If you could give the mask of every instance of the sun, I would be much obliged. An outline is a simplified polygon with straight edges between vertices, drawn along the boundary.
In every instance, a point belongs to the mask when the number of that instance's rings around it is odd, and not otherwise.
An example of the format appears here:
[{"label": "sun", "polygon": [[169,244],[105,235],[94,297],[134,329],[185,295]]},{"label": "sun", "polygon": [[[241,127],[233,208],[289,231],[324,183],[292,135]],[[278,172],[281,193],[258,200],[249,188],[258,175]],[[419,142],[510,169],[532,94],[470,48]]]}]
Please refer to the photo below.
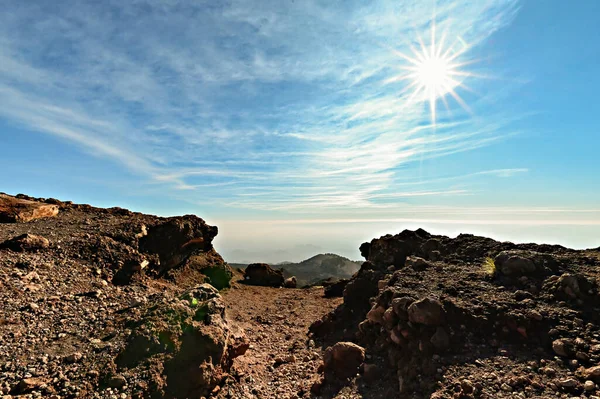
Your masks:
[{"label": "sun", "polygon": [[445,32],[438,41],[436,37],[435,23],[432,23],[430,44],[426,45],[420,36],[418,39],[419,47],[410,46],[411,54],[408,55],[396,50],[392,51],[406,61],[400,68],[404,72],[387,80],[387,83],[399,81],[406,81],[410,82],[402,92],[413,91],[408,100],[425,101],[429,103],[430,112],[432,124],[435,125],[437,104],[438,100],[442,100],[448,110],[448,105],[446,97],[449,93],[465,110],[470,111],[463,99],[455,91],[460,87],[468,89],[463,80],[472,74],[461,69],[470,62],[461,62],[461,57],[470,47],[458,36],[452,45],[446,46],[446,36]]}]

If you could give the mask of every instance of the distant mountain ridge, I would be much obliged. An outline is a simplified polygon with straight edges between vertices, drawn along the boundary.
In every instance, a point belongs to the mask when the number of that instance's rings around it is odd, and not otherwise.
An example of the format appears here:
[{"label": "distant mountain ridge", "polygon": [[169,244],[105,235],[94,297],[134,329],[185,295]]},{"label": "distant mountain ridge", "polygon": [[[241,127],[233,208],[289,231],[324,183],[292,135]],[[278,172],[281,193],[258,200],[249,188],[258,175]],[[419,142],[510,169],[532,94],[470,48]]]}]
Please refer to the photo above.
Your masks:
[{"label": "distant mountain ridge", "polygon": [[[362,263],[361,261],[354,261],[339,255],[331,253],[325,253],[313,256],[303,261],[297,263],[285,261],[274,263],[268,263],[271,267],[282,270],[285,278],[295,276],[299,287],[316,283],[331,278],[336,279],[349,278],[358,271]],[[248,264],[242,263],[229,263],[231,267],[245,269]]]},{"label": "distant mountain ridge", "polygon": [[349,278],[358,271],[362,263],[358,261],[353,261],[347,258],[330,253],[316,255],[299,263],[282,263],[274,266],[283,267],[284,277],[296,276],[299,286],[311,284],[330,278],[338,279],[343,278]]}]

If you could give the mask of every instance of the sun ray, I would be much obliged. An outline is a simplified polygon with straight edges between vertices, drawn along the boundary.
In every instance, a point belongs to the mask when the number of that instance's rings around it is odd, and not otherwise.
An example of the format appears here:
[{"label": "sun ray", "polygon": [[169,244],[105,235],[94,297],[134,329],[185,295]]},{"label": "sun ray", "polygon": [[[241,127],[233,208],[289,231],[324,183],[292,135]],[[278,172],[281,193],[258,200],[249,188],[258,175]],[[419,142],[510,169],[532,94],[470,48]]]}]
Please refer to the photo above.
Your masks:
[{"label": "sun ray", "polygon": [[456,91],[460,88],[471,92],[475,92],[463,83],[465,79],[479,76],[461,68],[478,61],[461,59],[471,47],[459,35],[449,44],[447,29],[440,29],[441,35],[438,41],[436,21],[434,15],[430,27],[430,43],[425,43],[422,35],[417,35],[416,42],[409,44],[410,53],[406,54],[394,49],[392,51],[407,63],[399,68],[406,72],[386,80],[385,83],[405,81],[409,82],[400,93],[402,95],[408,91],[413,91],[407,100],[409,104],[414,100],[427,102],[432,125],[435,126],[438,112],[437,101],[441,100],[449,112],[450,108],[446,96],[451,96],[466,112],[473,112]]}]

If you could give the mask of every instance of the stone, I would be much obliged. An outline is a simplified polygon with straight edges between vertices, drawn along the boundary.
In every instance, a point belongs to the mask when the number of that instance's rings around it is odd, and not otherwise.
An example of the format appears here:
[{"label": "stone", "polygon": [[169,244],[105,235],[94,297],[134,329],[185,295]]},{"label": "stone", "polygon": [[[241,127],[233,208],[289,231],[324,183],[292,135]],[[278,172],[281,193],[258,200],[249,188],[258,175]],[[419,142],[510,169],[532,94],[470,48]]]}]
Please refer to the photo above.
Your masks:
[{"label": "stone", "polygon": [[252,285],[276,287],[279,287],[283,285],[285,281],[282,271],[272,269],[268,264],[262,263],[255,263],[247,266],[244,273],[245,279],[245,283]]},{"label": "stone", "polygon": [[383,316],[386,310],[383,306],[377,305],[375,305],[367,314],[367,319],[372,322],[378,324],[383,324]]},{"label": "stone", "polygon": [[464,393],[468,395],[472,394],[474,390],[474,387],[471,381],[466,379],[465,379],[461,381],[460,385],[463,392]]},{"label": "stone", "polygon": [[408,307],[416,300],[411,297],[401,297],[399,298],[393,298],[391,305],[394,311],[400,320],[408,320]]},{"label": "stone", "polygon": [[24,234],[8,240],[0,244],[0,249],[5,248],[17,252],[31,251],[35,251],[49,248],[50,244],[49,240],[43,237],[36,235],[28,234]]},{"label": "stone", "polygon": [[600,379],[600,365],[596,366],[585,369],[582,374],[583,374],[584,378],[589,379]]},{"label": "stone", "polygon": [[119,375],[115,375],[117,376],[112,376],[108,381],[108,385],[113,388],[121,388],[127,385],[127,381],[124,376]]},{"label": "stone", "polygon": [[591,392],[595,390],[596,389],[596,385],[593,381],[587,380],[589,381],[585,381],[584,386],[584,390],[587,392]]},{"label": "stone", "polygon": [[356,375],[360,366],[365,361],[365,349],[351,342],[339,342],[334,345],[326,349],[324,355],[324,368],[326,375],[332,375],[341,378],[350,378]]},{"label": "stone", "polygon": [[[129,369],[135,367],[150,367],[161,370],[161,377],[170,382],[165,389],[167,397],[195,397],[208,396],[211,392],[222,380],[233,364],[233,359],[244,354],[250,347],[248,338],[237,326],[229,324],[225,318],[225,304],[217,289],[209,284],[201,284],[185,291],[179,296],[166,299],[157,298],[149,301],[141,307],[139,321],[132,330],[123,349],[114,360],[118,369]],[[153,397],[159,393],[150,391],[148,396]],[[159,387],[154,388],[149,389],[163,389]]]},{"label": "stone", "polygon": [[558,356],[565,357],[570,357],[575,353],[573,340],[569,339],[562,338],[556,340],[552,342],[552,347],[554,351]]},{"label": "stone", "polygon": [[47,381],[41,378],[31,377],[33,378],[26,378],[20,381],[14,389],[12,393],[19,394],[25,394],[30,392],[39,388],[47,383]]},{"label": "stone", "polygon": [[66,362],[71,363],[76,363],[80,361],[83,357],[82,353],[78,352],[75,352],[75,353],[68,355],[65,359]]},{"label": "stone", "polygon": [[14,197],[1,193],[0,194],[0,223],[24,223],[41,218],[53,217],[57,215],[59,211],[59,206],[54,204],[46,204],[24,199]]},{"label": "stone", "polygon": [[386,268],[392,264],[397,269],[405,266],[406,259],[411,253],[411,249],[409,244],[395,236],[388,235],[380,238],[372,240],[369,247],[367,260],[369,261],[378,268]]},{"label": "stone", "polygon": [[284,280],[284,287],[287,288],[296,288],[297,286],[297,280],[295,276],[293,276]]},{"label": "stone", "polygon": [[535,263],[530,259],[522,255],[517,254],[513,254],[509,251],[504,251],[497,255],[494,261],[497,269],[503,274],[509,276],[520,276],[524,274],[528,274],[534,272],[536,269]]},{"label": "stone", "polygon": [[559,385],[564,388],[571,389],[577,388],[579,386],[579,382],[576,379],[572,378],[568,378],[559,381]]},{"label": "stone", "polygon": [[411,268],[416,271],[424,271],[432,266],[425,259],[418,257],[409,257],[406,261],[406,266]]},{"label": "stone", "polygon": [[437,326],[442,324],[445,320],[445,311],[443,305],[439,300],[431,298],[424,298],[411,304],[408,308],[408,317],[410,322],[420,324],[431,326]]}]

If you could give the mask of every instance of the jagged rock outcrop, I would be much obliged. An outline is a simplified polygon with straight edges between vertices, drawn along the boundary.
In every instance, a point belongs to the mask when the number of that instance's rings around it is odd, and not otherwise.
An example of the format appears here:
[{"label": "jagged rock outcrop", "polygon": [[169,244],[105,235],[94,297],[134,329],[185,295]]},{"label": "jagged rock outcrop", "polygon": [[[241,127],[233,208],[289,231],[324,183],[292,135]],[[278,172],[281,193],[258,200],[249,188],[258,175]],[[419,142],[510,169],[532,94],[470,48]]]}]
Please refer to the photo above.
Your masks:
[{"label": "jagged rock outcrop", "polygon": [[59,211],[59,206],[55,204],[47,204],[29,200],[29,199],[13,197],[2,193],[0,193],[0,223],[23,223],[42,218],[53,217],[57,215]]},{"label": "jagged rock outcrop", "polygon": [[267,264],[263,263],[255,263],[247,266],[244,273],[245,283],[253,285],[275,287],[279,287],[283,285],[285,281],[285,279],[281,270],[276,270],[272,268]]},{"label": "jagged rock outcrop", "polygon": [[[431,235],[422,229],[382,237],[361,245],[360,249],[367,261],[344,289],[344,304],[311,326],[310,330],[314,337],[328,342],[343,339],[363,346],[371,357],[378,360],[379,378],[394,382],[395,388],[388,394],[404,398],[493,398],[504,392],[526,392],[534,398],[595,392],[596,388],[586,381],[593,372],[586,371],[600,362],[600,299],[598,281],[600,270],[600,253],[573,251],[560,246],[502,243],[486,238],[463,234],[455,238]],[[491,384],[488,376],[492,373],[497,376]],[[492,258],[493,268],[485,267]],[[581,368],[575,378],[572,370]]]},{"label": "jagged rock outcrop", "polygon": [[146,393],[153,397],[175,398],[207,396],[222,379],[232,365],[234,358],[243,355],[249,347],[249,343],[243,332],[233,330],[225,320],[225,306],[217,290],[210,285],[205,284],[190,289],[180,296],[156,303],[151,302],[146,305],[139,319],[131,322],[127,326],[132,332],[125,347],[115,360],[119,373],[135,368],[138,373],[143,372],[153,376]]}]

